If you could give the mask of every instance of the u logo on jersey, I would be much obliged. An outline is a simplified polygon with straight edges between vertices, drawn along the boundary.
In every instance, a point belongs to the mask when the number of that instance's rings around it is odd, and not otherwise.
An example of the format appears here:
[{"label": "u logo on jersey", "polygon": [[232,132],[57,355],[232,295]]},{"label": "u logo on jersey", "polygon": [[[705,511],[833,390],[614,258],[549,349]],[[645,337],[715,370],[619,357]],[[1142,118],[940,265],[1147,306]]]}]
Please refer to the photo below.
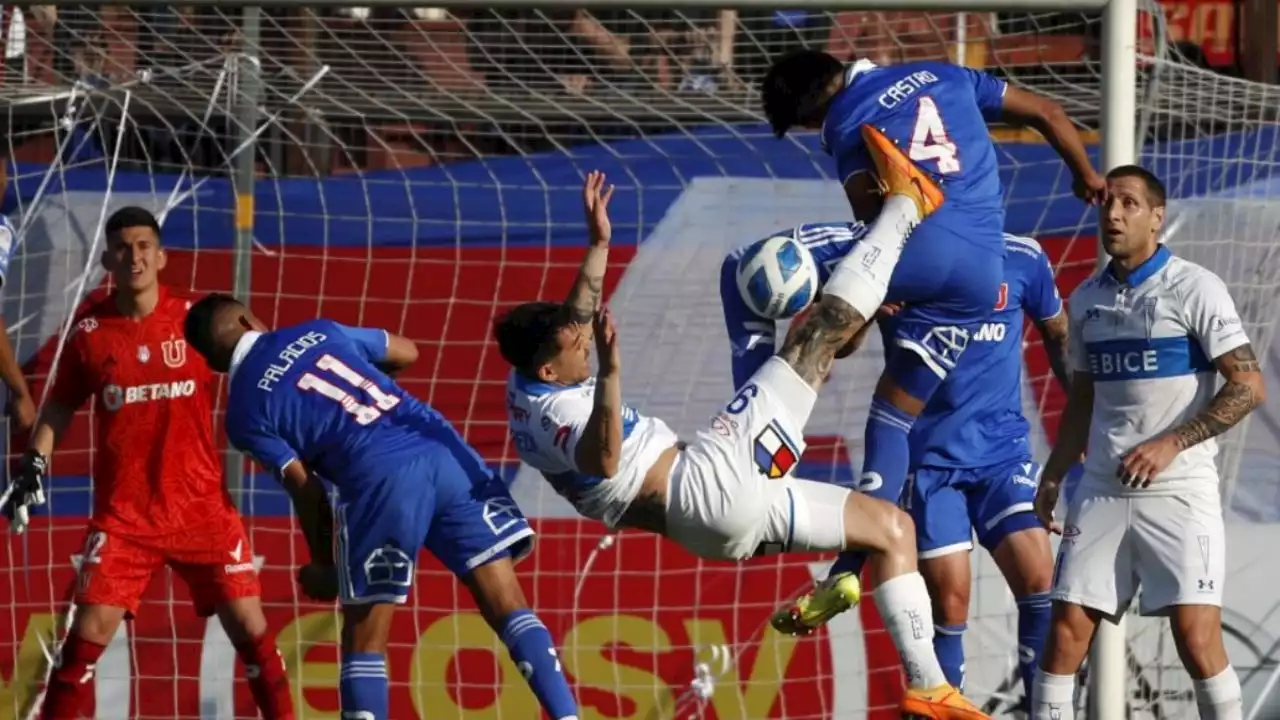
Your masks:
[{"label": "u logo on jersey", "polygon": [[753,443],[753,457],[760,471],[771,479],[777,479],[786,475],[799,460],[800,451],[796,443],[789,438],[776,421],[772,421],[762,430]]},{"label": "u logo on jersey", "polygon": [[996,311],[1001,311],[1006,309],[1008,301],[1008,283],[1001,283],[999,290],[998,297],[994,309]]},{"label": "u logo on jersey", "polygon": [[161,343],[162,351],[162,355],[166,366],[173,368],[182,367],[186,361],[186,352],[187,344],[185,340],[181,339],[175,340],[166,340]]}]

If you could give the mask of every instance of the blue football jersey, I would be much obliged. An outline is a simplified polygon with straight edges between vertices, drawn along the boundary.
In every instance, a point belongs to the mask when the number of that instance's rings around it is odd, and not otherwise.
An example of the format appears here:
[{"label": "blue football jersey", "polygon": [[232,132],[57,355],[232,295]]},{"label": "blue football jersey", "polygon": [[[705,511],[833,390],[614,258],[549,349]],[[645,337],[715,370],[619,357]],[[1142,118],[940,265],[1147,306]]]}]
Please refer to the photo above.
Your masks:
[{"label": "blue football jersey", "polygon": [[[1022,336],[1025,316],[1037,321],[1051,319],[1064,309],[1048,259],[1036,241],[1007,234],[1004,278],[995,310],[971,338],[963,360],[948,376],[915,423],[910,436],[912,466],[971,468],[987,467],[1027,456],[1028,423],[1022,413]],[[881,321],[881,333],[892,332],[893,321]]]},{"label": "blue football jersey", "polygon": [[[776,338],[775,322],[757,315],[748,307],[738,287],[736,273],[739,259],[758,243],[752,243],[729,254],[722,263],[720,291],[725,321],[733,353],[732,369],[735,388],[741,387],[775,352]],[[866,235],[868,228],[861,222],[810,223],[771,236],[790,234],[802,243],[812,254],[819,273],[819,287],[825,284],[834,268],[850,251],[859,239]]]},{"label": "blue football jersey", "polygon": [[879,67],[863,60],[848,67],[845,87],[833,99],[820,135],[824,149],[836,159],[838,178],[843,182],[856,173],[875,170],[861,135],[861,125],[876,126],[908,154],[910,158],[940,181],[947,200],[931,222],[954,216],[953,222],[963,228],[964,217],[972,217],[983,223],[997,221],[996,231],[1003,229],[1004,217],[1003,191],[998,173],[998,158],[986,122],[1000,118],[1007,83],[991,75],[945,62],[929,61]]},{"label": "blue football jersey", "polygon": [[424,455],[424,437],[447,447],[477,477],[487,474],[483,461],[443,416],[402,389],[375,365],[385,358],[388,341],[386,331],[346,327],[328,320],[316,320],[242,339],[233,361],[226,419],[228,438],[234,446],[277,473],[295,459],[336,486],[344,496],[361,484],[385,477],[390,469],[410,463]]}]

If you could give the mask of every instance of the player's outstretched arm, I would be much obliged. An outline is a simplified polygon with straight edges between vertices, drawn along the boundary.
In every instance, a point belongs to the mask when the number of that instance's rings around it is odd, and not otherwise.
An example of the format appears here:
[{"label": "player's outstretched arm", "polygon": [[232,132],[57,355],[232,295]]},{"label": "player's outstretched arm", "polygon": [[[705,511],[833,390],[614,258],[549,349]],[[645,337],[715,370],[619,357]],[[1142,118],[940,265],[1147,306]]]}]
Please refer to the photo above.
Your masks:
[{"label": "player's outstretched arm", "polygon": [[289,495],[302,532],[309,548],[312,565],[332,566],[334,562],[332,541],[333,513],[327,493],[321,481],[310,473],[301,461],[295,460],[284,467],[281,472],[281,481]]},{"label": "player's outstretched arm", "polygon": [[583,188],[584,207],[589,234],[589,244],[572,289],[566,301],[574,321],[583,324],[590,323],[601,303],[611,235],[611,225],[607,208],[615,187],[605,184],[605,175],[599,171],[588,172]]},{"label": "player's outstretched arm", "polygon": [[593,410],[583,429],[576,446],[574,460],[580,472],[607,478],[616,475],[621,458],[623,427],[619,353],[616,329],[608,308],[595,312],[593,319],[598,367]]},{"label": "player's outstretched arm", "polygon": [[1076,127],[1069,118],[1062,106],[1053,100],[1037,93],[1009,85],[1004,94],[1002,110],[1003,119],[1013,124],[1030,127],[1038,131],[1063,159],[1072,173],[1075,183],[1074,190],[1079,197],[1090,203],[1100,202],[1105,191],[1105,182],[1092,165]]}]

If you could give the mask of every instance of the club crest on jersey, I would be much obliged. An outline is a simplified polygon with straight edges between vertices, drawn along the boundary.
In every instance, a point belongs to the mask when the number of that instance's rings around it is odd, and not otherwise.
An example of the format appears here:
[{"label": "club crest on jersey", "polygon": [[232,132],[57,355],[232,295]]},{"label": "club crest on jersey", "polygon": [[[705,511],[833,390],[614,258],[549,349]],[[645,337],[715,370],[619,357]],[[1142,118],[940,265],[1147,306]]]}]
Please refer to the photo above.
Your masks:
[{"label": "club crest on jersey", "polygon": [[753,447],[753,456],[759,470],[770,479],[777,479],[786,475],[799,460],[800,452],[797,445],[774,420],[768,424],[754,440]]},{"label": "club crest on jersey", "polygon": [[147,346],[143,345],[139,345],[137,355],[138,361],[145,364],[150,360],[150,352]]},{"label": "club crest on jersey", "polygon": [[166,340],[161,343],[162,349],[162,355],[165,365],[171,368],[176,368],[181,367],[186,363],[187,349],[187,344],[185,340],[181,339],[175,340]]}]

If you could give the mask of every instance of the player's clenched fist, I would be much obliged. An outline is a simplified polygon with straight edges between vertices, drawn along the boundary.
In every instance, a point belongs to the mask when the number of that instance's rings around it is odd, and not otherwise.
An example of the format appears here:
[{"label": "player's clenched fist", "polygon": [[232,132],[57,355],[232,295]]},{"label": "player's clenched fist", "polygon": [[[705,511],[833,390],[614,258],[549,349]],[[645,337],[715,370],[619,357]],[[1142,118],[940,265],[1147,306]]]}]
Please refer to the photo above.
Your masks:
[{"label": "player's clenched fist", "polygon": [[12,486],[7,493],[8,497],[6,511],[11,519],[13,531],[19,534],[24,533],[29,524],[29,508],[44,504],[43,482],[48,472],[48,459],[36,451],[28,450],[23,456],[19,469]]},{"label": "player's clenched fist", "polygon": [[587,175],[583,188],[584,209],[587,217],[590,237],[590,245],[595,246],[605,246],[611,241],[611,224],[607,209],[614,190],[614,185],[605,185],[605,174],[599,171],[592,171]]},{"label": "player's clenched fist", "polygon": [[317,601],[334,601],[338,595],[338,586],[336,570],[335,566],[310,563],[301,568],[298,573],[297,580],[299,585],[307,596]]},{"label": "player's clenched fist", "polygon": [[600,375],[607,375],[618,371],[621,365],[616,328],[610,310],[605,307],[593,314],[593,328]]}]

